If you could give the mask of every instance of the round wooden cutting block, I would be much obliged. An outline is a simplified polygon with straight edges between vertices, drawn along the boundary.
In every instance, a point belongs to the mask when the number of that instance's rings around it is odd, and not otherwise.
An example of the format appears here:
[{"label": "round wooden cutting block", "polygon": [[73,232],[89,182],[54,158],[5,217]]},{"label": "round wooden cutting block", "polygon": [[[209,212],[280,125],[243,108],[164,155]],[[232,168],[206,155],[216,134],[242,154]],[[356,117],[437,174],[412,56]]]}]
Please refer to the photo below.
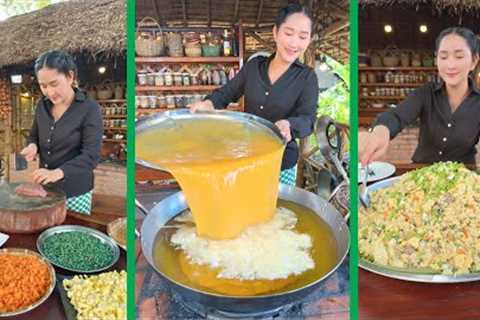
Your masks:
[{"label": "round wooden cutting block", "polygon": [[48,193],[45,198],[16,195],[15,188],[21,183],[2,183],[0,186],[0,231],[8,233],[34,233],[45,229],[51,226],[62,224],[66,217],[66,197],[62,192],[45,188]]}]

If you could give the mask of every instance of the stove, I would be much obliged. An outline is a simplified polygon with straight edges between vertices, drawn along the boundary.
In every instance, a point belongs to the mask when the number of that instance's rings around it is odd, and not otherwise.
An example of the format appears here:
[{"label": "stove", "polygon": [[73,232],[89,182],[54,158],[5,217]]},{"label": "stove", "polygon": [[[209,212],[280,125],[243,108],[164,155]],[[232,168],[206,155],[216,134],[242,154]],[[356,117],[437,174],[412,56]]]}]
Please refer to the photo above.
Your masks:
[{"label": "stove", "polygon": [[199,317],[198,319],[215,320],[237,319],[248,320],[277,320],[298,319],[301,317],[302,303],[291,304],[267,311],[262,312],[242,313],[235,313],[209,308],[199,303],[187,301],[179,294],[175,292],[172,292],[172,299],[186,310]]}]

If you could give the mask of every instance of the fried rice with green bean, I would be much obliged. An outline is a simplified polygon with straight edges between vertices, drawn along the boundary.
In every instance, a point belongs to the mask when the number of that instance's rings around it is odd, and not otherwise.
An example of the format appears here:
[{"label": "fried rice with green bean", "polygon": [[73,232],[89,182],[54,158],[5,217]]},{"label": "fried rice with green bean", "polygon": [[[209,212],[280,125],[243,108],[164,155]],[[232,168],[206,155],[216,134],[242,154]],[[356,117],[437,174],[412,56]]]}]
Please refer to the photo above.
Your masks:
[{"label": "fried rice with green bean", "polygon": [[370,207],[366,210],[361,208],[359,218],[359,247],[360,257],[374,264],[410,270],[428,270],[432,273],[449,275],[480,272],[480,176],[458,163],[444,162],[406,173],[391,187],[370,193]]}]

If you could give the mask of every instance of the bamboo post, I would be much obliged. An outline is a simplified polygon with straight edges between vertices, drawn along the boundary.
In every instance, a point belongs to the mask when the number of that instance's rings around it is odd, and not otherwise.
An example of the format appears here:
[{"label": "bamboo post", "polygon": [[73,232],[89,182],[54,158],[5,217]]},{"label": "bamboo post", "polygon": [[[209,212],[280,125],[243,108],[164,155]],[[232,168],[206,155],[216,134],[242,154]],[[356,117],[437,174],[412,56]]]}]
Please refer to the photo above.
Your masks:
[{"label": "bamboo post", "polygon": [[[305,184],[304,170],[305,164],[305,153],[309,151],[307,150],[308,146],[308,142],[309,136],[304,138],[300,139],[299,148],[299,157],[297,167],[296,186],[302,188]],[[312,42],[305,52],[303,56],[303,63],[313,68],[314,68],[315,64],[315,46],[313,42]],[[305,0],[307,1],[302,1],[303,5],[307,6],[313,13],[314,1],[310,0]],[[315,21],[313,21],[314,27],[313,25],[313,30],[315,30]]]},{"label": "bamboo post", "polygon": [[10,111],[6,113],[5,130],[5,162],[6,166],[5,171],[5,181],[8,182],[10,181],[10,169],[11,164],[12,142],[12,137],[11,130],[12,120],[11,122],[12,112]]}]

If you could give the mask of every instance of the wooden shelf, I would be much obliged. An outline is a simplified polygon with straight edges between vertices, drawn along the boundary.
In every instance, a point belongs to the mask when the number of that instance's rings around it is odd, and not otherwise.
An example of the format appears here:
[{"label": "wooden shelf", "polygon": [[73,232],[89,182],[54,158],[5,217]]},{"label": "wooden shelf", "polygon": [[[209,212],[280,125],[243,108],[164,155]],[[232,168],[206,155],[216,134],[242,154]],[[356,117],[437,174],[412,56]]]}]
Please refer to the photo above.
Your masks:
[{"label": "wooden shelf", "polygon": [[362,87],[419,87],[425,84],[426,83],[359,83],[359,86]]},{"label": "wooden shelf", "polygon": [[106,119],[125,119],[128,117],[125,115],[103,115],[103,118]]},{"label": "wooden shelf", "polygon": [[219,56],[221,57],[136,57],[136,63],[240,63],[240,57],[225,57]]},{"label": "wooden shelf", "polygon": [[125,131],[127,130],[126,126],[125,128],[119,127],[105,127],[104,130],[107,131]]},{"label": "wooden shelf", "polygon": [[136,111],[137,113],[142,112],[149,113],[160,112],[169,110],[173,110],[176,108],[167,109],[169,108],[137,108]]},{"label": "wooden shelf", "polygon": [[368,100],[402,100],[407,98],[407,96],[367,96],[369,97],[360,96],[359,99]]},{"label": "wooden shelf", "polygon": [[137,84],[136,89],[137,92],[156,91],[212,91],[220,87],[221,86],[213,85],[207,85],[185,86],[138,86]]},{"label": "wooden shelf", "polygon": [[358,121],[359,125],[366,126],[364,125],[368,126],[371,125],[378,114],[384,112],[391,110],[393,109],[391,108],[375,108],[369,107],[371,108],[359,108],[359,114]]},{"label": "wooden shelf", "polygon": [[113,103],[126,102],[126,100],[124,99],[109,99],[105,100],[96,100],[96,102],[101,103]]},{"label": "wooden shelf", "polygon": [[125,143],[128,141],[126,140],[110,139],[103,139],[104,142],[108,142],[121,143]]},{"label": "wooden shelf", "polygon": [[437,71],[437,67],[359,67],[359,71]]},{"label": "wooden shelf", "polygon": [[392,108],[375,108],[371,107],[369,108],[359,108],[359,113],[360,113],[364,115],[373,114],[375,114],[387,111],[392,110]]}]

